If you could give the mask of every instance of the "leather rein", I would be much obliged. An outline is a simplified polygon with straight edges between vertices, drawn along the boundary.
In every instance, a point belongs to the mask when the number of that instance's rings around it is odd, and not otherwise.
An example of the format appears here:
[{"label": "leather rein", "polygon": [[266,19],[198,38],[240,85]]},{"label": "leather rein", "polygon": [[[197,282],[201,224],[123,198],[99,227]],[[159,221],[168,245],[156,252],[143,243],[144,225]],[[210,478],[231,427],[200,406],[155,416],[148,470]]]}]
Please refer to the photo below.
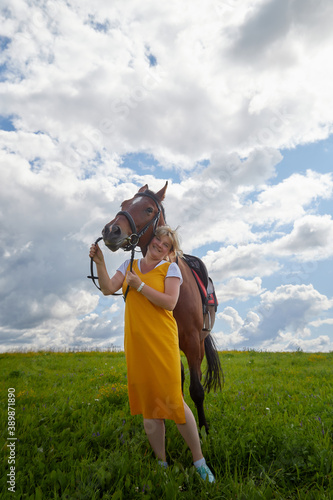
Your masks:
[{"label": "leather rein", "polygon": [[[127,244],[122,248],[126,251],[131,251],[130,267],[130,271],[132,271],[132,268],[135,254],[135,250],[139,243],[140,238],[144,235],[151,225],[154,224],[153,229],[152,237],[154,236],[160,217],[162,211],[165,220],[165,215],[163,206],[159,202],[157,198],[151,193],[144,192],[142,193],[138,193],[133,197],[140,197],[144,196],[152,199],[156,205],[157,209],[157,212],[151,221],[149,221],[138,233],[137,230],[136,225],[130,213],[126,211],[119,211],[116,215],[116,217],[120,215],[125,216],[129,223],[131,228],[132,234],[126,238]],[[92,280],[95,286],[100,290],[102,290],[97,283],[98,277],[94,275],[94,271],[93,266],[94,262],[92,257],[90,263],[90,269],[91,275],[86,277]],[[129,289],[129,285],[128,285],[124,295],[123,296],[125,302]],[[95,245],[104,238],[100,237],[94,243]],[[120,293],[115,293],[112,295],[123,295]]]}]

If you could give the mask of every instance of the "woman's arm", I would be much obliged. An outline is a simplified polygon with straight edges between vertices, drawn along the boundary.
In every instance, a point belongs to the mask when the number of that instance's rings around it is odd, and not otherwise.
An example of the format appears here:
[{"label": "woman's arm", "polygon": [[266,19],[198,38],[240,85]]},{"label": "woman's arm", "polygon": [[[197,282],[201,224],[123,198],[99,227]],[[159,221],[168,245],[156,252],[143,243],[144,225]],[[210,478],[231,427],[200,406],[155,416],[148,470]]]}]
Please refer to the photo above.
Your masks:
[{"label": "woman's arm", "polygon": [[[145,284],[139,293],[143,295],[151,302],[156,305],[167,310],[172,311],[175,307],[177,303],[179,295],[180,287],[180,279],[177,277],[167,277],[165,280],[165,288],[164,292],[160,292],[149,286]],[[128,271],[126,275],[126,280],[129,285],[137,290],[141,286],[142,282],[136,273]]]},{"label": "woman's arm", "polygon": [[91,246],[89,255],[94,261],[96,265],[98,278],[101,290],[104,295],[111,295],[118,291],[121,287],[124,281],[124,277],[122,273],[118,270],[112,278],[109,277],[106,267],[103,254],[101,250],[97,244]]}]

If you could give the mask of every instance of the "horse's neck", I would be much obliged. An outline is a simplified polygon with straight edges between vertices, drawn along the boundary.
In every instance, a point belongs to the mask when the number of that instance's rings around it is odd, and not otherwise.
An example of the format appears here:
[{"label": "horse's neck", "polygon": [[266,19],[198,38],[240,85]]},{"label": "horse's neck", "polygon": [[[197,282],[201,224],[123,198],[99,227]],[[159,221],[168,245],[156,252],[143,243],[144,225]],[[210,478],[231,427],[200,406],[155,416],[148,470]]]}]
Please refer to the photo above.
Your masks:
[{"label": "horse's neck", "polygon": [[[143,256],[145,256],[147,252],[147,248],[152,239],[154,235],[152,233],[147,243],[145,244],[140,245],[140,249],[142,253]],[[161,214],[160,220],[158,226],[158,227],[161,226],[165,225],[166,223],[164,219],[163,214]],[[146,235],[145,236],[146,238]]]},{"label": "horse's neck", "polygon": [[147,250],[147,245],[143,245],[145,246],[140,246],[140,249],[144,258],[145,254],[146,256]]}]

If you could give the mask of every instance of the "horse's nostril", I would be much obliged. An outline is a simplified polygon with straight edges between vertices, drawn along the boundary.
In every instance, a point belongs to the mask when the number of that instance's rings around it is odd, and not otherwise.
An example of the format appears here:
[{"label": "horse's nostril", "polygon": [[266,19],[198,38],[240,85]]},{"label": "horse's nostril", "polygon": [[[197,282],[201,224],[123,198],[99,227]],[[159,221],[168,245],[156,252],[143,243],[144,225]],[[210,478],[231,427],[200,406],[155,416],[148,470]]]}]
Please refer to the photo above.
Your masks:
[{"label": "horse's nostril", "polygon": [[112,227],[111,234],[117,236],[119,236],[121,234],[121,230],[119,226],[115,225],[113,226]]},{"label": "horse's nostril", "polygon": [[115,225],[107,225],[103,228],[102,232],[103,238],[111,237],[117,237],[121,235],[121,230],[119,226]]}]

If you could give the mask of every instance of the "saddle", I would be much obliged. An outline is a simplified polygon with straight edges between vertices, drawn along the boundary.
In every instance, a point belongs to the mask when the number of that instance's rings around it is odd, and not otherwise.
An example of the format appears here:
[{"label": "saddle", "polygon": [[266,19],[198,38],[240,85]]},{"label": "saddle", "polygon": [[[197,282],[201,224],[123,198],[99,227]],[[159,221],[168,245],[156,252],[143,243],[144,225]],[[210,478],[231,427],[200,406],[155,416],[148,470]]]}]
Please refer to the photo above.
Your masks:
[{"label": "saddle", "polygon": [[187,264],[190,268],[198,286],[200,293],[202,301],[203,311],[204,316],[209,313],[209,306],[214,306],[215,312],[217,311],[218,303],[213,282],[209,276],[208,277],[208,272],[206,267],[202,260],[198,257],[186,254],[183,254],[183,259]]}]

